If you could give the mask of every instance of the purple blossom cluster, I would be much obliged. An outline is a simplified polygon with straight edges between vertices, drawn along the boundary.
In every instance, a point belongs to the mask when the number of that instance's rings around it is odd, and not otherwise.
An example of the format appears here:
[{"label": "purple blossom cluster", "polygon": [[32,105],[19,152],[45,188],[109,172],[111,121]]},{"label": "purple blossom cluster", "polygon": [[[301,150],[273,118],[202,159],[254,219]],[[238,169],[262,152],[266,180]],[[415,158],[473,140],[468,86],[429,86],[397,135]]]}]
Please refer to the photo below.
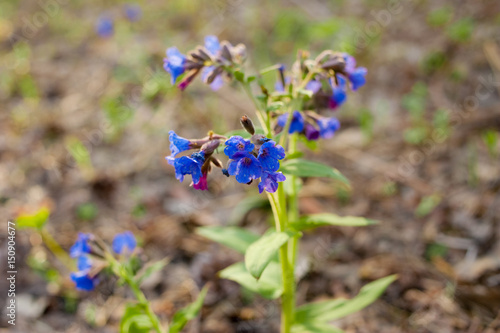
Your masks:
[{"label": "purple blossom cluster", "polygon": [[[238,183],[251,184],[254,180],[261,179],[258,186],[260,194],[265,190],[272,193],[277,190],[278,184],[287,178],[278,170],[280,166],[279,160],[285,159],[285,149],[272,140],[261,135],[254,134],[249,141],[240,136],[233,136],[228,139],[219,135],[212,134],[208,137],[197,140],[191,140],[178,136],[173,130],[169,134],[171,155],[166,157],[169,164],[174,166],[176,178],[182,182],[186,175],[191,175],[193,189],[208,190],[207,176],[213,165],[222,168],[222,163],[212,155],[223,141],[225,155],[230,159],[226,168],[221,171],[227,176],[234,176]],[[200,149],[190,155],[176,158],[177,154],[196,148]]]},{"label": "purple blossom cluster", "polygon": [[[313,112],[308,111],[303,113],[296,110],[292,114],[292,119],[290,123],[288,133],[299,133],[305,136],[309,140],[327,139],[331,138],[340,127],[340,123],[336,117],[323,117]],[[278,133],[282,131],[286,124],[290,115],[289,113],[278,116],[276,124],[275,131]]]},{"label": "purple blossom cluster", "polygon": [[246,52],[245,46],[242,43],[235,46],[226,41],[219,42],[218,37],[209,35],[205,37],[205,41],[204,46],[198,46],[195,50],[191,51],[186,55],[182,54],[176,47],[171,47],[167,49],[164,61],[164,68],[171,76],[171,81],[173,85],[182,76],[178,86],[182,91],[190,84],[197,75],[201,73],[202,80],[214,90],[220,89],[224,84],[223,74],[229,77],[231,76],[231,69],[235,68],[240,65],[244,61]]},{"label": "purple blossom cluster", "polygon": [[[70,256],[76,259],[77,265],[77,272],[71,273],[70,278],[75,284],[77,289],[87,291],[93,291],[99,282],[98,275],[101,270],[108,264],[98,256],[103,249],[97,246],[94,241],[95,237],[91,234],[79,233],[77,240],[71,248],[70,251]],[[115,236],[112,243],[112,249],[117,254],[131,254],[136,247],[137,243],[135,237],[130,231],[126,231]]]},{"label": "purple blossom cluster", "polygon": [[[99,17],[95,25],[95,30],[98,35],[104,38],[111,37],[114,33],[114,28],[116,17],[117,15],[106,13]],[[131,22],[135,22],[139,20],[142,15],[142,10],[140,6],[136,4],[129,3],[124,5],[121,9],[123,17],[127,20]]]}]

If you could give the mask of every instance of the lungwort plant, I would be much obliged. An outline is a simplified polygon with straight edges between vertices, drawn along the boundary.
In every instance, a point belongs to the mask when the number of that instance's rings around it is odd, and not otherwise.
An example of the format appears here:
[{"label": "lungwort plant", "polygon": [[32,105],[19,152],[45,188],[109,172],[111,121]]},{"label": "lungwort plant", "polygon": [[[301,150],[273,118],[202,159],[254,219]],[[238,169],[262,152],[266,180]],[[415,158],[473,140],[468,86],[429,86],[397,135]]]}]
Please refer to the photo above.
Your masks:
[{"label": "lungwort plant", "polygon": [[[262,70],[256,75],[248,75],[243,68],[247,50],[241,43],[235,46],[214,36],[206,36],[204,45],[184,54],[174,47],[167,49],[164,67],[171,76],[172,83],[184,90],[198,76],[215,91],[231,80],[237,81],[248,95],[255,109],[255,116],[242,115],[241,121],[244,131],[239,135],[228,136],[210,131],[205,137],[194,139],[184,138],[173,131],[169,133],[171,155],[165,158],[175,169],[176,178],[182,182],[186,176],[191,176],[192,187],[197,190],[207,190],[209,186],[208,176],[213,170],[220,169],[220,176],[233,177],[239,183],[251,186],[257,185],[259,193],[265,192],[272,208],[274,223],[264,235],[260,236],[238,227],[203,227],[198,229],[199,234],[244,254],[244,261],[230,266],[220,272],[220,277],[232,280],[268,299],[281,299],[281,332],[342,332],[337,328],[330,326],[329,322],[360,310],[375,301],[396,277],[391,275],[364,286],[359,295],[352,299],[335,299],[296,307],[295,293],[297,284],[295,271],[298,246],[303,231],[322,226],[367,226],[375,222],[364,218],[348,216],[344,217],[326,213],[304,216],[299,213],[298,201],[302,177],[327,177],[346,184],[348,180],[337,170],[327,165],[303,159],[298,142],[305,143],[305,147],[316,147],[317,141],[331,139],[341,126],[338,119],[332,116],[333,111],[345,103],[349,92],[355,91],[365,84],[366,69],[357,66],[354,58],[348,54],[327,50],[314,57],[304,50],[299,52],[296,60],[289,69],[282,65],[275,65]],[[277,80],[273,88],[266,87],[262,76],[276,73]],[[218,159],[217,155],[225,155],[227,164]],[[258,120],[258,127],[251,121],[253,117]]]}]

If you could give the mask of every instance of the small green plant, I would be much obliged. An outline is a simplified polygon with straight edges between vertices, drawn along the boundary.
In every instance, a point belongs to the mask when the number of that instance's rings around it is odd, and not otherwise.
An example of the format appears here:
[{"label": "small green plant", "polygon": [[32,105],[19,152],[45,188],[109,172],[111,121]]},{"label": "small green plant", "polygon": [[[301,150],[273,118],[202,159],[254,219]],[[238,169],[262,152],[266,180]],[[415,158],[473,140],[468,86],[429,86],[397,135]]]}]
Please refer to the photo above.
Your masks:
[{"label": "small green plant", "polygon": [[454,42],[464,43],[469,41],[471,37],[474,30],[475,25],[474,21],[470,18],[464,18],[457,21],[450,25],[447,29],[447,34],[451,40],[456,41]]},{"label": "small green plant", "polygon": [[450,22],[452,20],[453,16],[453,8],[449,6],[444,6],[429,13],[427,17],[427,21],[431,26],[436,27],[440,27],[444,26]]}]

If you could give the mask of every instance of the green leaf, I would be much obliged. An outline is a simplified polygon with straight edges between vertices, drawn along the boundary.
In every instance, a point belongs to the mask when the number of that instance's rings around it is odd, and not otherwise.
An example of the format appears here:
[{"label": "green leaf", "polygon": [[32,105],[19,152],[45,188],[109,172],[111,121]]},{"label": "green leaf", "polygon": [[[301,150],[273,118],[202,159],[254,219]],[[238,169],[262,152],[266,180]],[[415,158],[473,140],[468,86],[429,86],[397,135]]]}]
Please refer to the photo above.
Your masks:
[{"label": "green leaf", "polygon": [[342,318],[348,315],[361,310],[377,300],[390,284],[397,279],[397,275],[392,275],[377,280],[366,285],[362,288],[357,296],[350,300],[342,299],[338,299],[313,303],[307,304],[302,306],[297,309],[295,318],[296,323],[315,324],[319,322],[327,322]]},{"label": "green leaf", "polygon": [[304,89],[298,89],[298,93],[308,97],[311,98],[313,96],[314,92],[310,90]]},{"label": "green leaf", "polygon": [[294,333],[344,333],[344,331],[338,328],[332,326],[328,324],[314,323],[304,323],[300,324],[293,324],[291,332]]},{"label": "green leaf", "polygon": [[137,284],[141,285],[141,283],[155,272],[162,270],[168,263],[169,259],[166,258],[159,261],[151,263],[146,266],[137,274],[136,278]]},{"label": "green leaf", "polygon": [[275,256],[281,246],[287,242],[292,237],[297,233],[290,232],[278,232],[274,231],[265,234],[259,239],[251,244],[247,249],[245,253],[245,264],[248,271],[255,278],[259,279],[267,265],[268,265]]},{"label": "green leaf", "polygon": [[149,333],[153,327],[153,324],[142,306],[138,304],[127,304],[125,311],[120,324],[120,333]]},{"label": "green leaf", "polygon": [[291,223],[291,227],[296,230],[300,231],[314,228],[324,226],[366,226],[375,224],[378,222],[375,220],[367,219],[362,217],[348,216],[339,216],[335,214],[325,213],[302,216],[298,221]]},{"label": "green leaf", "polygon": [[280,264],[272,260],[262,274],[259,280],[256,280],[247,270],[243,262],[236,263],[219,272],[219,277],[235,281],[245,288],[251,291],[259,294],[265,298],[270,299],[275,299],[281,296],[283,289],[282,285],[281,268]]},{"label": "green leaf", "polygon": [[421,200],[414,214],[418,217],[424,217],[431,213],[437,205],[438,206],[442,199],[440,195],[436,194],[433,194],[428,196],[424,196]]},{"label": "green leaf", "polygon": [[259,235],[253,233],[242,228],[238,227],[231,226],[227,227],[217,226],[211,227],[200,227],[196,229],[197,233],[209,239],[219,243],[237,251],[244,254],[248,247],[259,238]]},{"label": "green leaf", "polygon": [[244,82],[245,76],[244,78],[244,73],[241,73],[243,72],[237,70],[233,72],[234,76],[237,81]]},{"label": "green leaf", "polygon": [[189,321],[195,318],[201,309],[203,305],[204,300],[208,290],[208,288],[206,285],[200,292],[197,299],[192,303],[180,310],[175,313],[172,319],[171,324],[169,328],[169,333],[176,333],[180,332]]},{"label": "green leaf", "polygon": [[259,195],[254,195],[252,196],[248,196],[243,199],[239,201],[233,209],[229,218],[230,224],[235,224],[233,225],[239,224],[246,214],[253,209],[261,208],[266,209],[264,208],[270,209],[269,202],[265,196]]},{"label": "green leaf", "polygon": [[280,170],[285,174],[292,175],[300,177],[327,177],[338,180],[346,184],[349,184],[348,180],[336,169],[320,163],[308,161],[303,159],[293,159],[282,163]]},{"label": "green leaf", "polygon": [[41,207],[36,213],[32,214],[23,214],[19,215],[16,221],[16,225],[19,229],[28,228],[35,228],[40,229],[44,226],[48,219],[50,215],[50,210],[46,207]]}]

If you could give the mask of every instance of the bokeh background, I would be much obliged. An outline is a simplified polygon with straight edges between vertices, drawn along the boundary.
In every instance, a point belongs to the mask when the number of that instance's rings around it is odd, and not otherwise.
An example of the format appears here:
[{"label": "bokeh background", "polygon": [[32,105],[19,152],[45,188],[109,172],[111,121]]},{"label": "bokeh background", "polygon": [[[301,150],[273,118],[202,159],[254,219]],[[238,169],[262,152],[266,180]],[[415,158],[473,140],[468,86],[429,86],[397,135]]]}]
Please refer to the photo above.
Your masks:
[{"label": "bokeh background", "polygon": [[[131,229],[141,241],[143,260],[170,259],[171,263],[142,286],[157,312],[165,321],[174,311],[192,301],[204,283],[212,283],[200,318],[189,325],[185,332],[276,332],[279,316],[277,304],[243,291],[233,282],[216,278],[216,272],[242,257],[193,233],[197,225],[241,225],[260,233],[267,228],[269,208],[254,186],[245,187],[216,173],[210,177],[209,191],[201,192],[179,183],[164,158],[168,153],[168,130],[173,130],[185,137],[203,137],[210,129],[220,133],[239,128],[239,116],[254,113],[249,99],[236,87],[229,84],[216,93],[197,80],[184,93],[172,86],[162,67],[165,48],[176,45],[183,53],[197,46],[208,33],[248,47],[248,73],[279,62],[290,67],[299,49],[309,50],[314,56],[326,48],[349,52],[368,70],[367,83],[336,113],[343,126],[336,136],[307,155],[337,168],[352,181],[351,189],[324,179],[306,179],[300,201],[301,213],[334,212],[343,215],[358,215],[380,220],[380,224],[364,228],[325,228],[306,234],[300,251],[298,303],[334,297],[352,297],[367,282],[396,272],[400,277],[373,306],[334,323],[347,332],[500,332],[500,171],[499,162],[500,96],[500,2],[492,0],[297,1],[230,0],[200,1],[146,1],[134,3],[142,10],[136,21],[126,20],[123,1],[12,0],[0,2],[0,179],[1,259],[6,258],[7,220],[14,220],[21,211],[35,211],[44,205],[52,210],[46,228],[66,251],[80,232],[93,232],[109,242],[115,233]],[[17,285],[18,315],[17,326],[8,328],[4,313],[0,321],[1,331],[34,332],[116,332],[128,292],[113,281],[104,281],[94,293],[76,293],[66,268],[45,246],[39,234],[27,228],[17,232],[17,259],[19,270]],[[94,27],[104,17],[114,18],[114,33],[108,37],[99,36]],[[265,81],[272,88],[276,76],[267,74]],[[2,279],[0,301],[8,284]]]}]

